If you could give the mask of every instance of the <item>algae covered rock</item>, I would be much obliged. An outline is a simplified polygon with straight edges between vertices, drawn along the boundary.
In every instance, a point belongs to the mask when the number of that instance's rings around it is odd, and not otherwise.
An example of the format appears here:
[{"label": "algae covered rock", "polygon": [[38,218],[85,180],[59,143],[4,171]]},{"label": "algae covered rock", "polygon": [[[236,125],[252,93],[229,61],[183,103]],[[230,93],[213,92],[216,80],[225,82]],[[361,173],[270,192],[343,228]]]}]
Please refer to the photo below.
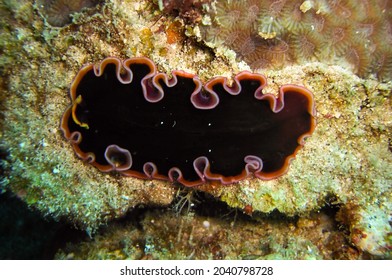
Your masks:
[{"label": "algae covered rock", "polygon": [[265,218],[252,220],[239,213],[235,214],[227,212],[220,206],[215,206],[223,211],[224,216],[204,216],[196,209],[181,214],[168,210],[151,210],[138,212],[138,220],[133,216],[128,218],[126,223],[115,223],[111,226],[100,231],[93,240],[86,240],[76,244],[70,243],[56,254],[56,259],[197,259],[233,260],[238,259],[246,260],[297,259],[359,259],[365,257],[349,244],[342,231],[338,231],[332,218],[324,213],[315,214],[306,219],[285,219],[277,220]]}]

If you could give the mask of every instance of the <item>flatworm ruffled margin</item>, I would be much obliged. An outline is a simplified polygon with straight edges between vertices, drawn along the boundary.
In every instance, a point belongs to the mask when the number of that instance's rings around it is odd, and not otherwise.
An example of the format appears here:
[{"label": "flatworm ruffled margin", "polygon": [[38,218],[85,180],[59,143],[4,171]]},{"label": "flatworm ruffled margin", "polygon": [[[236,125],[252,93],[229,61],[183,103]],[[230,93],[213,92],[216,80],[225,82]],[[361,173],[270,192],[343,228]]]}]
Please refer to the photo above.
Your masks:
[{"label": "flatworm ruffled margin", "polygon": [[[90,64],[81,69],[73,81],[70,89],[71,105],[67,108],[62,117],[60,127],[64,134],[65,138],[69,140],[77,156],[104,172],[116,171],[124,175],[145,179],[155,179],[176,181],[186,186],[196,186],[209,181],[217,181],[223,184],[229,184],[243,179],[254,173],[255,177],[265,180],[273,179],[287,173],[290,162],[304,144],[304,139],[312,134],[316,125],[313,95],[310,91],[303,87],[295,85],[281,85],[277,98],[272,94],[263,94],[262,91],[268,83],[263,75],[243,71],[234,77],[232,85],[228,84],[227,77],[216,77],[207,82],[204,86],[197,76],[183,71],[174,70],[170,79],[166,74],[157,72],[155,64],[149,59],[144,57],[132,58],[123,61],[110,56],[97,65]],[[237,96],[243,91],[244,83],[257,84],[253,95],[255,99],[268,101],[270,109],[276,115],[285,108],[285,95],[290,94],[294,97],[300,99],[302,103],[306,102],[305,107],[306,112],[299,112],[307,115],[306,122],[306,131],[300,134],[296,140],[298,144],[294,151],[286,156],[279,169],[264,171],[263,160],[258,156],[251,154],[245,155],[242,173],[230,175],[222,175],[211,170],[211,163],[207,155],[199,156],[193,159],[193,169],[197,176],[189,179],[178,166],[170,166],[165,174],[160,173],[156,164],[151,161],[144,162],[139,170],[132,170],[133,162],[133,156],[129,150],[114,143],[107,146],[104,152],[104,160],[97,160],[97,155],[90,151],[83,151],[80,146],[82,141],[82,133],[78,130],[89,131],[89,121],[84,120],[84,113],[80,113],[84,100],[83,94],[79,92],[79,86],[88,75],[94,78],[104,77],[106,79],[105,72],[109,65],[114,68],[117,80],[124,85],[131,84],[134,79],[135,74],[131,68],[142,65],[149,69],[143,76],[140,81],[141,88],[144,99],[150,103],[159,103],[165,98],[165,91],[178,85],[178,80],[184,81],[193,80],[193,85],[190,101],[197,110],[211,110],[217,107],[220,102],[219,89],[233,96]],[[70,124],[74,127],[79,127],[79,130],[71,129]]]}]

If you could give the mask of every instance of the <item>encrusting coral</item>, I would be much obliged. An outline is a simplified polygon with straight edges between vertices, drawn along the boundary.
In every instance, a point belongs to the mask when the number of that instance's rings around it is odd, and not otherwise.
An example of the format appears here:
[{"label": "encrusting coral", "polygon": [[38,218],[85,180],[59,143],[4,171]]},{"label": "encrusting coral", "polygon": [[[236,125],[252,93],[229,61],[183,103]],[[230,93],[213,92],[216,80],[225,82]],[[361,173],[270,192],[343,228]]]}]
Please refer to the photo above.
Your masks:
[{"label": "encrusting coral", "polygon": [[211,4],[204,18],[198,26],[203,40],[212,47],[224,46],[232,50],[254,70],[269,68],[280,68],[287,65],[314,61],[319,61],[351,67],[354,73],[366,78],[369,74],[375,74],[379,80],[389,80],[392,75],[392,50],[390,46],[392,42],[392,2],[384,0],[368,0],[364,1],[350,0],[295,0],[291,1],[283,0],[247,0],[229,1],[216,1]]},{"label": "encrusting coral", "polygon": [[[234,4],[216,4],[212,12],[193,25],[173,16],[162,14],[156,1],[112,0],[97,7],[97,13],[82,12],[63,28],[54,28],[37,12],[37,7],[27,0],[14,2],[2,0],[0,4],[0,42],[2,49],[0,63],[1,111],[1,187],[3,191],[12,191],[30,206],[58,219],[66,219],[78,227],[93,233],[102,225],[141,205],[146,207],[154,205],[165,206],[171,204],[180,186],[172,183],[155,180],[148,181],[104,173],[79,160],[59,129],[59,121],[69,102],[69,88],[73,78],[83,65],[98,62],[109,56],[123,58],[147,56],[156,64],[160,72],[171,73],[175,68],[199,75],[200,81],[207,81],[215,76],[233,77],[238,72],[252,69],[248,58],[257,54],[260,42],[264,42],[262,48],[269,51],[269,58],[281,64],[281,68],[259,71],[271,81],[264,92],[278,92],[279,86],[290,83],[304,86],[314,93],[317,115],[317,127],[291,165],[287,174],[275,180],[265,181],[252,177],[230,185],[208,184],[196,187],[231,207],[248,214],[278,212],[289,217],[299,215],[302,219],[332,202],[339,209],[336,219],[348,229],[347,236],[357,250],[381,257],[388,257],[391,246],[392,178],[391,126],[392,122],[391,99],[392,84],[388,68],[389,51],[382,46],[390,39],[386,17],[390,17],[390,1],[361,1],[352,8],[350,2],[332,1],[340,4],[341,21],[344,26],[347,11],[356,10],[368,3],[373,3],[367,10],[374,18],[355,13],[355,27],[361,22],[364,36],[380,41],[383,36],[386,42],[377,45],[370,56],[357,56],[360,52],[368,54],[367,44],[357,48],[339,40],[341,34],[348,29],[337,27],[324,36],[333,36],[337,46],[333,48],[314,33],[305,32],[301,35],[311,42],[292,49],[288,43],[294,33],[283,31],[303,25],[303,20],[284,22],[280,16],[294,1],[287,1],[280,10],[278,1],[273,7],[274,17],[267,26],[261,26],[259,1],[253,1],[247,18],[240,21],[244,26],[258,15],[251,28],[235,34],[233,26],[230,42],[242,37],[241,55],[233,59],[233,51],[219,47],[211,50],[183,34],[194,35],[205,26],[200,35],[214,37],[217,44],[222,34],[207,33],[207,28],[218,28],[223,23],[228,24],[238,17],[235,12],[226,19],[216,11]],[[377,74],[363,80],[334,60],[340,53],[373,66],[359,67]],[[314,7],[315,1],[304,1],[297,16],[301,18],[309,12],[320,21],[313,24],[315,29],[323,27],[321,15],[328,22],[326,6]],[[331,49],[329,62],[316,60],[318,55],[325,55],[324,48]],[[294,61],[292,52],[299,52],[304,49],[303,60]],[[373,25],[382,22],[378,29],[373,30],[366,22]]]}]

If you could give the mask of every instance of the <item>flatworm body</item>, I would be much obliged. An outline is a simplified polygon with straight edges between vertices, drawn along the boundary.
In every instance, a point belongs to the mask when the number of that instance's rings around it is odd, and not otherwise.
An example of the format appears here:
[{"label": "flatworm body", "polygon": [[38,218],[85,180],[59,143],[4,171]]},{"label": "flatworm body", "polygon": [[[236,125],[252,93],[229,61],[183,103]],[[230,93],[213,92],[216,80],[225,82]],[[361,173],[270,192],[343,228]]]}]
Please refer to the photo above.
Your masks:
[{"label": "flatworm body", "polygon": [[70,91],[72,103],[65,112],[61,121],[61,129],[78,156],[104,172],[116,171],[124,175],[147,179],[158,179],[176,181],[186,186],[196,186],[209,181],[217,181],[223,184],[233,183],[251,175],[267,180],[275,178],[287,172],[289,163],[304,143],[304,138],[312,134],[316,125],[313,94],[305,88],[293,85],[282,86],[277,97],[271,94],[263,94],[262,90],[267,84],[265,76],[244,71],[234,77],[232,85],[228,85],[226,77],[214,77],[203,86],[197,76],[181,71],[173,71],[171,79],[164,73],[157,73],[155,64],[147,58],[133,58],[122,61],[116,58],[107,58],[98,65],[88,65],[81,69],[73,81]]}]

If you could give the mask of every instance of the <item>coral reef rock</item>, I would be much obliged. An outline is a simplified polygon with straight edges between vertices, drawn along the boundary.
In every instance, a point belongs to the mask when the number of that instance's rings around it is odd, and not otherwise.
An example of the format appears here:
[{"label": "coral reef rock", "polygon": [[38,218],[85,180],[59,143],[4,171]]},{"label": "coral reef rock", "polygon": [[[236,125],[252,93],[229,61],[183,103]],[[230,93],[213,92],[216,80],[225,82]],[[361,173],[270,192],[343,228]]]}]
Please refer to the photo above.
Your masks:
[{"label": "coral reef rock", "polygon": [[85,8],[90,8],[103,1],[95,0],[67,0],[69,1],[63,0],[37,0],[36,2],[40,12],[43,14],[49,24],[56,27],[61,27],[72,22],[71,15],[80,11]]},{"label": "coral reef rock", "polygon": [[[92,240],[87,240],[77,243],[70,243],[56,254],[56,259],[218,259],[268,260],[283,259],[305,259],[309,260],[320,259],[358,259],[369,258],[370,256],[359,251],[349,243],[343,231],[339,231],[333,218],[324,213],[313,214],[307,218],[281,220],[267,219],[263,218],[258,221],[252,221],[240,215],[229,214],[224,217],[210,217],[188,213],[179,215],[170,211],[154,210],[142,214],[138,222],[116,223],[103,230]],[[136,221],[131,216],[128,221]]]}]

